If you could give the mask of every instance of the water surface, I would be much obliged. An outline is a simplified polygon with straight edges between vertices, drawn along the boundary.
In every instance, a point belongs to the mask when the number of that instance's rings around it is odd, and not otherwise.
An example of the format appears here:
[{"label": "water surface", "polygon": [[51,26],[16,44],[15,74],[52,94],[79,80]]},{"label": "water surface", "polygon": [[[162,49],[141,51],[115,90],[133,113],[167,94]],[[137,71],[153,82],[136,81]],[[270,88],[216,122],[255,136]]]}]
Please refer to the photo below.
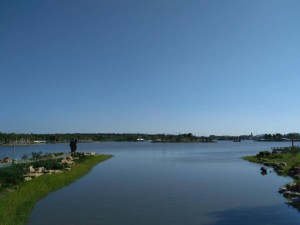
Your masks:
[{"label": "water surface", "polygon": [[[228,142],[183,144],[137,143],[92,143],[79,145],[79,151],[95,151],[101,153],[114,154],[113,158],[96,166],[89,174],[66,187],[49,195],[38,203],[32,213],[29,225],[63,225],[67,224],[78,225],[151,225],[238,225],[280,225],[285,224],[298,225],[300,221],[300,214],[294,209],[284,203],[284,198],[277,193],[278,188],[291,180],[290,178],[280,177],[273,173],[263,176],[259,173],[260,166],[243,160],[241,156],[255,154],[262,150],[269,150],[273,146],[284,146],[290,143],[269,143],[245,141],[240,143]],[[17,150],[19,156],[27,152],[39,150],[50,152],[69,151],[67,144],[19,147]]]}]

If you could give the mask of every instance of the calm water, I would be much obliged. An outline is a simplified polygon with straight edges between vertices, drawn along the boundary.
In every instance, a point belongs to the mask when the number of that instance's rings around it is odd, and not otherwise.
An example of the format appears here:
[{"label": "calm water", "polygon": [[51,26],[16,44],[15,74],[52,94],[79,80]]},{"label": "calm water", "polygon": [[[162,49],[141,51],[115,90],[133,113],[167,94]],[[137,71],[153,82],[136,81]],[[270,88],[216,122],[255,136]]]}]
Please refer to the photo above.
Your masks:
[{"label": "calm water", "polygon": [[[285,204],[282,196],[277,193],[278,188],[284,184],[290,182],[290,178],[278,177],[273,172],[263,177],[260,173],[260,166],[242,160],[241,156],[255,154],[262,150],[269,150],[271,146],[284,146],[290,143],[266,143],[247,141],[239,143],[229,142],[185,144],[122,143],[92,143],[79,145],[79,150],[113,154],[113,158],[96,166],[88,175],[68,186],[48,196],[37,204],[33,211],[28,225],[115,225],[248,225],[300,225],[300,213]],[[35,151],[52,152],[69,151],[67,144],[19,147],[16,151],[18,156]],[[2,155],[12,155],[12,148],[2,148],[0,150]]]}]

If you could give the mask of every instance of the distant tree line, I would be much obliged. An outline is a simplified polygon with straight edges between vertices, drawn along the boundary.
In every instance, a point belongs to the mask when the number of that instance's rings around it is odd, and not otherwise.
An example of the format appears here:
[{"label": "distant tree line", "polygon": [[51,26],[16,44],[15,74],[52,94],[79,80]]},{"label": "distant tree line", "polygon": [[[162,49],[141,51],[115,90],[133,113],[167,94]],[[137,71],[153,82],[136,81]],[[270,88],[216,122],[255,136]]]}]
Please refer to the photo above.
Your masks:
[{"label": "distant tree line", "polygon": [[195,136],[191,133],[181,134],[176,135],[166,134],[145,134],[137,133],[133,134],[129,133],[125,133],[121,134],[117,133],[83,133],[47,134],[28,134],[6,133],[0,133],[0,144],[7,145],[12,144],[32,144],[36,141],[45,141],[48,143],[58,143],[69,142],[71,138],[76,138],[82,142],[95,142],[108,141],[127,142],[131,142],[141,140],[148,140],[166,142],[208,142],[212,141],[212,137],[208,137],[200,136],[202,137]]},{"label": "distant tree line", "polygon": [[264,135],[264,139],[267,141],[299,141],[300,139],[300,134],[296,133],[291,133],[283,135],[284,134],[277,133],[275,134],[266,134]]},{"label": "distant tree line", "polygon": [[[206,136],[196,136],[191,133],[177,134],[179,135],[169,134],[153,134],[131,133],[70,133],[42,134],[4,133],[0,133],[0,145],[10,145],[14,144],[18,145],[27,144],[32,144],[36,141],[45,141],[48,143],[64,143],[69,142],[71,138],[77,138],[81,142],[100,142],[107,141],[128,142],[132,142],[141,140],[159,142],[212,142],[218,140],[220,141],[240,139],[241,140],[250,140],[252,139],[259,140],[251,135],[230,136],[225,135],[221,136],[214,135]],[[275,133],[277,134],[266,134],[259,137],[260,140],[269,141],[286,141],[290,140],[292,141],[296,141],[300,140],[300,134],[295,133],[285,134]]]}]

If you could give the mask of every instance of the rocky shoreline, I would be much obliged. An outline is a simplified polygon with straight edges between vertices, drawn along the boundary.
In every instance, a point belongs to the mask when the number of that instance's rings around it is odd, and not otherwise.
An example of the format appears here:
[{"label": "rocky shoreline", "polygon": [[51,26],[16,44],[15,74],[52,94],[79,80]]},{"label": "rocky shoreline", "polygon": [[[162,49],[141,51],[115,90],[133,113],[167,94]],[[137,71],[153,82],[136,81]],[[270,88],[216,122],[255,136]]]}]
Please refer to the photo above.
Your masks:
[{"label": "rocky shoreline", "polygon": [[266,175],[268,172],[272,172],[268,169],[272,168],[275,171],[277,175],[282,176],[288,176],[294,179],[292,182],[283,186],[279,188],[278,192],[286,199],[286,203],[291,205],[300,211],[300,151],[299,147],[290,147],[284,149],[280,151],[273,150],[272,152],[267,151],[263,151],[259,152],[256,156],[250,156],[242,157],[246,160],[256,163],[263,164],[263,165],[260,169],[262,175]]}]

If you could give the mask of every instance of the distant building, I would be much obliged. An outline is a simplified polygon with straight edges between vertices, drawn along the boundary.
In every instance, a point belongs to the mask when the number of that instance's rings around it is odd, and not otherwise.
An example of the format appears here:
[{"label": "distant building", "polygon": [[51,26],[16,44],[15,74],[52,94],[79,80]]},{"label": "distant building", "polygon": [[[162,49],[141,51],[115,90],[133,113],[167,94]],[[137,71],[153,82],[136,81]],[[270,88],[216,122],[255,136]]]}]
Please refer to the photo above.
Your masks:
[{"label": "distant building", "polygon": [[33,141],[34,144],[42,144],[46,143],[46,141]]}]

